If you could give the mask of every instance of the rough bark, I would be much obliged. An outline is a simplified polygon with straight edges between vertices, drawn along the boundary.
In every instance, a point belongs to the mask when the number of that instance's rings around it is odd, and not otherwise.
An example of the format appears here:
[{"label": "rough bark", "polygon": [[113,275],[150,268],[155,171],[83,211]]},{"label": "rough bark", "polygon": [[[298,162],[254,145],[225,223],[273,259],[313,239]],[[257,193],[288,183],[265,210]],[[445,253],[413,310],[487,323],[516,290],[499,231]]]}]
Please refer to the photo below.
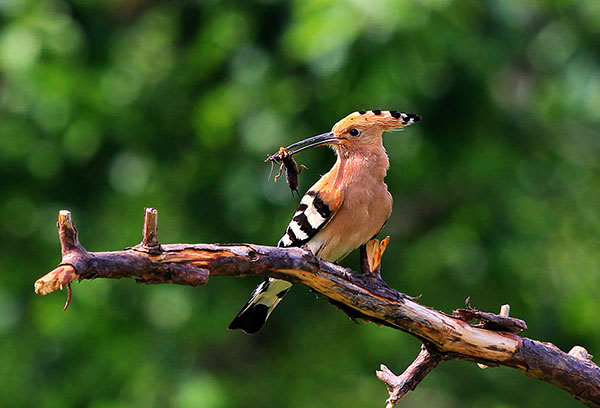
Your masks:
[{"label": "rough bark", "polygon": [[442,360],[441,356],[437,353],[429,351],[426,345],[422,345],[421,351],[415,360],[400,376],[396,376],[389,368],[382,364],[377,372],[377,377],[387,385],[390,396],[387,401],[386,408],[390,408],[394,406],[409,392],[415,389],[418,384],[424,379],[426,375],[434,369]]},{"label": "rough bark", "polygon": [[[388,287],[378,274],[359,275],[349,269],[317,259],[310,251],[300,248],[280,248],[251,244],[182,244],[160,245],[156,239],[156,210],[147,209],[142,243],[134,247],[112,252],[87,252],[80,244],[69,212],[64,210],[59,213],[58,229],[62,247],[62,261],[58,267],[35,282],[35,293],[46,294],[68,285],[74,280],[102,278],[134,278],[141,284],[171,283],[195,286],[204,285],[211,276],[269,276],[304,285],[326,297],[349,314],[409,333],[421,340],[426,346],[417,359],[402,376],[395,379],[389,370],[383,369],[385,381],[393,390],[402,388],[395,396],[391,394],[387,406],[393,406],[429,372],[442,360],[463,359],[491,366],[502,365],[515,368],[531,376],[558,386],[586,405],[600,408],[600,368],[592,362],[585,349],[567,354],[551,344],[522,337],[513,332],[526,323],[517,319],[501,318],[494,314],[465,309],[454,317],[420,304],[413,298]],[[385,248],[378,244],[369,246],[379,251],[379,259]],[[473,326],[466,320],[477,319],[481,322]],[[372,262],[379,263],[376,255],[371,254]]]}]

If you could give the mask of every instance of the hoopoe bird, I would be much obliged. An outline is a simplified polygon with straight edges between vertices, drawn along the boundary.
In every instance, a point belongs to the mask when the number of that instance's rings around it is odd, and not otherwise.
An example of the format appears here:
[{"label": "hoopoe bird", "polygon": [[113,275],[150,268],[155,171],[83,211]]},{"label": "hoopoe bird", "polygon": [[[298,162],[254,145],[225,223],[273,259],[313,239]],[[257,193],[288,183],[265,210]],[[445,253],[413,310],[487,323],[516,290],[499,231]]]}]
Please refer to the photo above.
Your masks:
[{"label": "hoopoe bird", "polygon": [[[383,144],[382,135],[384,131],[400,130],[422,119],[416,114],[377,110],[361,110],[350,114],[335,124],[331,131],[290,145],[286,150],[302,146],[294,152],[329,144],[337,154],[337,159],[331,170],[320,178],[302,198],[296,211],[284,234],[278,243],[278,247],[298,247],[306,245],[316,257],[331,262],[337,262],[378,234],[391,214],[393,200],[384,181],[389,165],[389,159]],[[284,280],[268,278],[259,285],[231,323],[228,329],[240,329],[249,334],[258,332],[272,312],[288,291],[292,284]]]}]

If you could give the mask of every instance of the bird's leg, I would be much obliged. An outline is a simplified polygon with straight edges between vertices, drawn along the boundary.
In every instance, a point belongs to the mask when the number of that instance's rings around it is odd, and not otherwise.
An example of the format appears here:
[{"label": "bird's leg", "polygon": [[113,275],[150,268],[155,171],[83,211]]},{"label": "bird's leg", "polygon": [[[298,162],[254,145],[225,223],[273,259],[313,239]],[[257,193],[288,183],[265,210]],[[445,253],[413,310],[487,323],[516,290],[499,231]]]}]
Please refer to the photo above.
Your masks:
[{"label": "bird's leg", "polygon": [[367,275],[371,273],[368,256],[367,253],[367,244],[364,244],[360,246],[360,261],[361,271],[363,275]]},{"label": "bird's leg", "polygon": [[366,276],[372,279],[380,280],[381,278],[380,274],[381,268],[381,259],[389,241],[389,236],[381,241],[374,239],[368,241],[365,245],[361,246],[361,269]]}]

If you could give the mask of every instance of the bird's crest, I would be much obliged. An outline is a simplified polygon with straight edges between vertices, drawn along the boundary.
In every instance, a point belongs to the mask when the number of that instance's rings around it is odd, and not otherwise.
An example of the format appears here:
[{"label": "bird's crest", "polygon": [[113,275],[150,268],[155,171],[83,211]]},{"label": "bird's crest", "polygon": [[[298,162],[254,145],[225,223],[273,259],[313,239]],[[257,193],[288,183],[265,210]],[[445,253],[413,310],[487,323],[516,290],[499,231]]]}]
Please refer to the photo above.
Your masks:
[{"label": "bird's crest", "polygon": [[418,122],[421,118],[419,114],[398,112],[393,110],[389,111],[376,109],[372,110],[360,110],[350,114],[336,123],[331,131],[337,134],[345,133],[349,129],[355,127],[367,127],[376,126],[383,130],[393,130],[400,129],[413,123]]}]

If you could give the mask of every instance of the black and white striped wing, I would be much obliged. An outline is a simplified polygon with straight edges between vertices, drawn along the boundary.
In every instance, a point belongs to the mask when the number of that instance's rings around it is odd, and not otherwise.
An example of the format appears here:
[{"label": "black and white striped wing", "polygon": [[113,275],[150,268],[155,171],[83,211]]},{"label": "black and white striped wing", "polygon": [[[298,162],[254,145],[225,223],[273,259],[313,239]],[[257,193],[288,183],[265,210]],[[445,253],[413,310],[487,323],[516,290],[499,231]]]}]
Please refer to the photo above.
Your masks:
[{"label": "black and white striped wing", "polygon": [[[305,194],[301,200],[297,210],[287,228],[285,233],[278,243],[278,247],[299,247],[309,242],[334,216],[341,205],[341,199],[336,203],[328,203],[315,191],[311,190]],[[255,333],[261,328],[273,310],[285,295],[292,284],[286,281],[273,278],[268,278],[259,285],[253,293],[250,299],[244,306],[230,324],[229,329],[241,329],[247,333]]]},{"label": "black and white striped wing", "polygon": [[332,218],[337,208],[333,208],[321,198],[317,192],[313,191],[308,191],[301,200],[297,210],[287,228],[285,233],[278,243],[278,247],[298,247],[304,245],[318,233]]}]

